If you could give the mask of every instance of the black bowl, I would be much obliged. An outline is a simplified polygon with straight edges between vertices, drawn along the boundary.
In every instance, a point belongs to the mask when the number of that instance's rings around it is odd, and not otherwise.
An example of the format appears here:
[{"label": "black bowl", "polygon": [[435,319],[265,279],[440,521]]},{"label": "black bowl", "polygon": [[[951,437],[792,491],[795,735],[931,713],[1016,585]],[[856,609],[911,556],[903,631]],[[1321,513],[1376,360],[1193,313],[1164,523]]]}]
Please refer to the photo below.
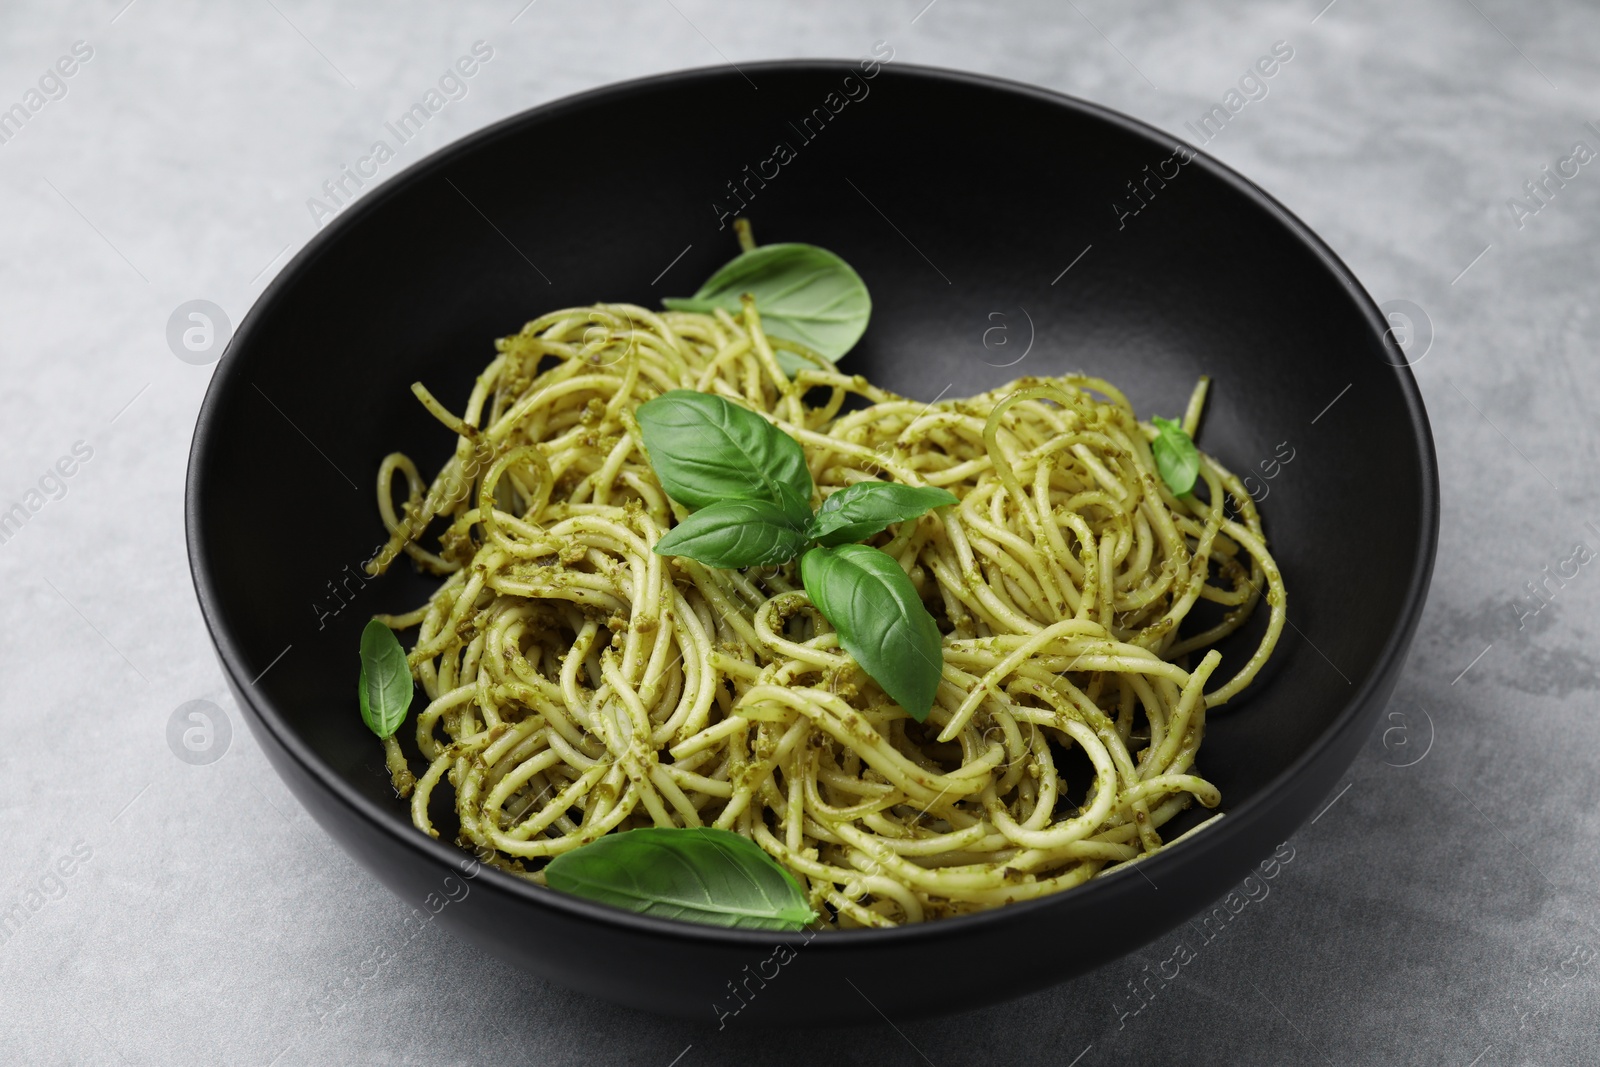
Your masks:
[{"label": "black bowl", "polygon": [[[1417,387],[1381,314],[1347,269],[1297,218],[1240,176],[1152,128],[1092,104],[991,78],[927,69],[806,61],[699,70],[625,83],[532,109],[439,151],[350,206],[298,254],[247,315],[210,385],[193,440],[187,495],[188,546],[199,599],[228,681],[277,772],[325,829],[394,891],[489,951],[553,981],[636,1007],[711,1021],[741,1006],[740,1022],[906,1017],[998,1002],[1087,970],[1147,943],[1217,899],[1307,818],[1350,764],[1389,697],[1422,608],[1437,540],[1438,486],[1430,432]],[[973,393],[1021,375],[1087,370],[1121,386],[1141,413],[1178,414],[1198,374],[1215,379],[1200,443],[1260,489],[1268,534],[1288,582],[1290,620],[1268,676],[1211,722],[1200,769],[1222,789],[1226,818],[1165,853],[1047,899],[896,930],[780,935],[657,921],[554,893],[487,869],[465,878],[462,850],[414,830],[354,704],[359,630],[371,614],[420,604],[432,583],[403,568],[368,582],[358,568],[383,538],[371,482],[383,454],[401,447],[431,470],[451,442],[406,389],[417,378],[458,409],[497,337],[557,306],[688,294],[737,249],[728,220],[738,193],[761,241],[810,241],[841,253],[869,283],[875,317],[845,366],[916,399]]]}]

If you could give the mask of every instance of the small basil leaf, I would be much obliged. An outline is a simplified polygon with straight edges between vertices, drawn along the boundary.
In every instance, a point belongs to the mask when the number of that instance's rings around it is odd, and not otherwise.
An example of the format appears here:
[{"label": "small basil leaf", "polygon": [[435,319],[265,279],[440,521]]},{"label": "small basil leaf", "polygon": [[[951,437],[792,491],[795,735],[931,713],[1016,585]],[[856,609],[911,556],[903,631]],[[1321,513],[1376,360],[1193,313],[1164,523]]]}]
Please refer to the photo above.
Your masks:
[{"label": "small basil leaf", "polygon": [[1192,490],[1199,472],[1199,454],[1194,442],[1178,422],[1157,416],[1151,420],[1159,432],[1151,446],[1159,474],[1175,496],[1184,496]]},{"label": "small basil leaf", "polygon": [[830,548],[812,548],[801,559],[802,584],[813,603],[837,631],[841,645],[880,686],[918,722],[925,721],[931,709],[942,672],[941,637],[936,624],[897,562],[881,550],[856,543]]},{"label": "small basil leaf", "polygon": [[380,738],[387,738],[393,735],[404,721],[414,694],[413,680],[404,651],[391,628],[374,618],[364,628],[360,643],[360,671],[358,685],[360,710],[363,721]]},{"label": "small basil leaf", "polygon": [[861,481],[827,497],[812,519],[808,534],[825,547],[863,540],[883,530],[891,524],[916,518],[932,508],[958,503],[958,498],[946,490],[932,487],[916,487],[880,481]]},{"label": "small basil leaf", "polygon": [[723,829],[703,828],[641,828],[602,836],[593,842],[553,858],[544,869],[546,884],[553,889],[643,914],[720,926],[773,930],[797,930],[817,918],[795,878],[748,838]]},{"label": "small basil leaf", "polygon": [[765,329],[771,334],[801,342],[835,361],[848,352],[865,332],[871,311],[871,301],[863,280],[846,262],[832,252],[809,244],[783,243],[757,247],[734,258],[711,276],[691,298],[666,298],[662,304],[673,310],[708,312],[721,308],[736,316],[741,310],[740,296],[745,293],[753,295]]},{"label": "small basil leaf", "polygon": [[639,406],[635,414],[654,473],[668,495],[691,509],[731,500],[759,500],[778,505],[800,526],[809,518],[812,482],[800,444],[755,413],[718,396],[687,390],[672,390]]},{"label": "small basil leaf", "polygon": [[765,501],[730,501],[712,505],[695,512],[668,532],[653,548],[656,553],[665,556],[685,556],[712,567],[723,568],[740,568],[784,563],[798,555],[808,542],[804,526],[793,521],[783,509]]}]

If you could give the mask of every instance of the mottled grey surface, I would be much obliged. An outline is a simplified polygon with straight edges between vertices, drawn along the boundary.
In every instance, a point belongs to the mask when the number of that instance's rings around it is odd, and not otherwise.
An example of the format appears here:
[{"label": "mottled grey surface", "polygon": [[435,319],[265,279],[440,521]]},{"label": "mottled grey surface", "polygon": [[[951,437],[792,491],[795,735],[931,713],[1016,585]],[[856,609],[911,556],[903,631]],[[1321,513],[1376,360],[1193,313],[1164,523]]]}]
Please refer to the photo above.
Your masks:
[{"label": "mottled grey surface", "polygon": [[[1182,3],[983,3],[967,0],[738,5],[694,0],[317,6],[303,0],[32,2],[0,8],[0,108],[19,101],[78,40],[93,51],[0,149],[0,366],[0,506],[39,504],[25,527],[0,546],[0,577],[12,600],[0,649],[0,911],[22,907],[0,944],[0,1062],[36,1064],[780,1064],[795,1063],[1573,1064],[1600,1062],[1600,914],[1593,888],[1599,851],[1597,567],[1584,564],[1535,615],[1523,588],[1600,538],[1594,490],[1600,165],[1589,164],[1516,216],[1506,201],[1582,143],[1600,150],[1600,14],[1591,4],[1459,0]],[[1328,240],[1379,301],[1408,300],[1426,310],[1434,342],[1416,367],[1439,445],[1444,521],[1433,593],[1388,718],[1260,898],[1141,1008],[1129,988],[1178,954],[1176,938],[1026,1000],[942,1020],[783,1036],[662,1021],[542,985],[405,916],[408,910],[330,843],[269,769],[225,689],[190,589],[180,513],[190,429],[212,368],[175,359],[165,337],[168,317],[185,300],[213,300],[234,321],[315,228],[305,201],[480,38],[495,56],[382,174],[521,108],[617,79],[683,67],[783,56],[856,56],[886,38],[902,60],[998,73],[1096,100],[1181,134],[1276,40],[1291,43],[1295,57],[1208,149],[1262,184]],[[208,764],[176,759],[168,721],[189,700],[215,701],[233,736],[190,739]],[[59,483],[45,476],[74,446],[93,455]],[[336,991],[347,1006],[321,1019],[316,1006]]]}]

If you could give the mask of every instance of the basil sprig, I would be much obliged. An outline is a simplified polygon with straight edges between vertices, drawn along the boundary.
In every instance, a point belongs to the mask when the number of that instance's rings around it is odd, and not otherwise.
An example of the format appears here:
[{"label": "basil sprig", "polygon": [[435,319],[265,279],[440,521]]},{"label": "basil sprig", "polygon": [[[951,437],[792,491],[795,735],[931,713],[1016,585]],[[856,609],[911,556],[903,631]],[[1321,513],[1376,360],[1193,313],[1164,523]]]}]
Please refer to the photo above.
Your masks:
[{"label": "basil sprig", "polygon": [[[780,243],[753,248],[740,254],[714,273],[691,298],[668,298],[662,301],[668,309],[708,313],[720,308],[734,315],[741,311],[741,295],[748,293],[754,298],[765,328],[772,334],[799,342],[834,361],[846,354],[864,334],[871,314],[871,301],[864,282],[852,267],[836,254],[816,246],[800,243]],[[810,362],[781,351],[777,358],[788,375],[813,366]]]},{"label": "basil sprig", "polygon": [[1169,489],[1177,496],[1184,496],[1191,492],[1198,476],[1200,463],[1198,450],[1192,439],[1179,422],[1156,416],[1151,419],[1158,433],[1152,444],[1152,450],[1157,469]]},{"label": "basil sprig", "polygon": [[802,582],[813,603],[836,630],[842,648],[918,723],[927,720],[943,669],[938,627],[899,564],[880,549],[853,543],[958,499],[944,489],[865,480],[831,495],[813,515],[808,505],[814,488],[798,443],[755,413],[714,395],[675,390],[639,406],[635,415],[653,468],[668,495],[696,511],[654,545],[657,554],[684,556],[718,568],[778,565],[800,556]]},{"label": "basil sprig", "polygon": [[610,834],[552,859],[544,869],[546,883],[553,889],[643,914],[728,927],[773,930],[797,930],[818,918],[794,877],[747,837],[720,828],[643,828]]},{"label": "basil sprig", "polygon": [[391,628],[374,618],[364,628],[360,643],[360,669],[358,683],[360,713],[365,724],[380,738],[387,738],[393,735],[404,721],[414,694],[413,680],[404,651]]}]

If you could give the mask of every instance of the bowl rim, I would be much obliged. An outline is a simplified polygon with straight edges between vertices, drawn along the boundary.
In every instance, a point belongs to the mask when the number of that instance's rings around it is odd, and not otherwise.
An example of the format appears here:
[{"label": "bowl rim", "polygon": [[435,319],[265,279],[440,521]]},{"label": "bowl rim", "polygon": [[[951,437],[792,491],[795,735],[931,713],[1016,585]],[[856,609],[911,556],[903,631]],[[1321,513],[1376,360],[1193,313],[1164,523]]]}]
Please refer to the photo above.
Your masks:
[{"label": "bowl rim", "polygon": [[[1156,875],[1191,856],[1197,843],[1230,839],[1260,820],[1288,785],[1352,724],[1405,653],[1422,612],[1431,579],[1439,533],[1440,494],[1435,447],[1420,388],[1404,360],[1392,366],[1416,449],[1405,458],[1420,465],[1420,533],[1412,552],[1410,575],[1388,643],[1329,724],[1291,764],[1196,838],[1092,878],[1072,889],[975,913],[891,928],[839,931],[815,940],[814,932],[735,929],[652,917],[549,890],[482,864],[475,877],[536,909],[550,909],[574,920],[623,929],[659,940],[706,943],[744,949],[803,944],[825,951],[864,949],[966,933],[988,924],[1023,920],[1041,908],[1090,908],[1137,876]],[[184,512],[187,553],[192,579],[207,630],[235,692],[278,747],[355,818],[436,864],[464,870],[472,855],[456,845],[426,836],[364,796],[306,743],[250,678],[242,651],[224,622],[202,537],[206,505],[197,484],[225,395],[241,387],[229,353],[250,346],[262,320],[269,317],[289,286],[350,229],[392,199],[492,143],[556,117],[695,82],[737,77],[728,64],[715,64],[609,83],[530,107],[449,142],[402,169],[358,199],[312,236],[256,298],[229,342],[208,385],[198,413],[186,471]],[[1186,145],[1203,169],[1275,220],[1315,256],[1365,316],[1380,346],[1396,347],[1388,321],[1350,269],[1304,222],[1253,182],[1199,148],[1151,124],[1105,106],[1044,87],[986,74],[898,61],[884,69],[893,76],[958,84],[1025,97],[1110,125],[1151,143]],[[866,60],[808,58],[749,61],[740,70],[780,73],[844,73]]]}]

